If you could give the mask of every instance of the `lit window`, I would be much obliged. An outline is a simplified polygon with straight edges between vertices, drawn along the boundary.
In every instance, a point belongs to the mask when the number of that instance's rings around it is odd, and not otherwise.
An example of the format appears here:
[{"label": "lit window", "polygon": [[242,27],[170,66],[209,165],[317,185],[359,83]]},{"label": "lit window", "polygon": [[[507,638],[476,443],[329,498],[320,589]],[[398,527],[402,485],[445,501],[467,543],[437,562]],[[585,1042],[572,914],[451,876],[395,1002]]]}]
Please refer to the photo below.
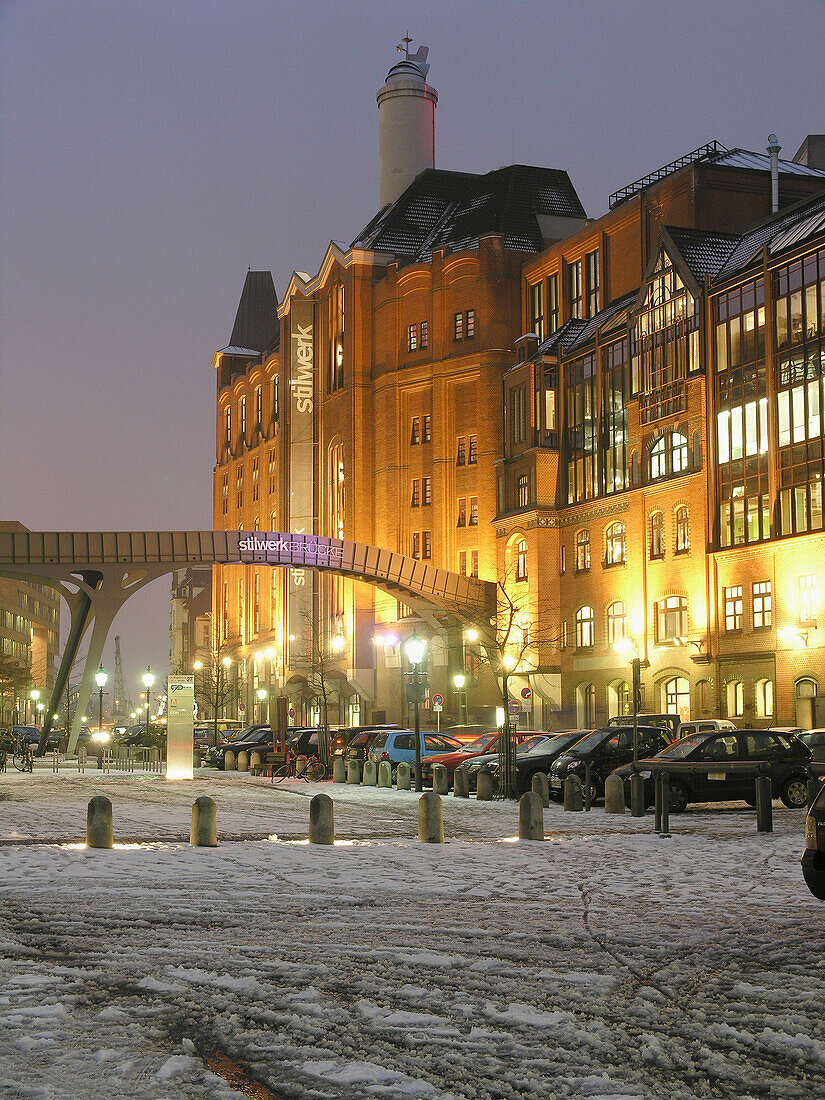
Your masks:
[{"label": "lit window", "polygon": [[675,550],[677,554],[689,552],[690,546],[689,512],[687,506],[680,506],[676,511],[676,545]]},{"label": "lit window", "polygon": [[467,572],[467,555],[466,551],[461,551],[458,556],[459,562],[459,568],[458,570],[460,574],[466,576]]},{"label": "lit window", "polygon": [[680,473],[687,469],[687,438],[679,433],[675,432],[671,434],[671,457],[673,473]]},{"label": "lit window", "polygon": [[527,541],[522,539],[516,545],[516,581],[522,581],[527,579]]},{"label": "lit window", "polygon": [[572,318],[581,318],[583,314],[582,271],[582,264],[580,260],[572,263],[568,267],[568,284],[569,316]]},{"label": "lit window", "polygon": [[454,316],[454,340],[459,341],[464,338],[464,318],[463,313],[457,312]]},{"label": "lit window", "polygon": [[663,558],[665,553],[664,546],[664,515],[660,511],[651,515],[650,526],[650,558],[653,559]]},{"label": "lit window", "polygon": [[420,556],[420,532],[412,532],[412,557],[417,560]]},{"label": "lit window", "polygon": [[753,583],[753,629],[759,629],[772,626],[772,594],[770,581]]},{"label": "lit window", "polygon": [[560,316],[559,289],[559,283],[558,274],[551,274],[548,279],[548,333],[553,333],[559,328]]},{"label": "lit window", "polygon": [[257,386],[255,392],[256,414],[256,427],[261,428],[263,421],[263,409],[262,386]]},{"label": "lit window", "polygon": [[475,333],[475,312],[473,308],[466,311],[466,338],[469,339],[473,338]]},{"label": "lit window", "polygon": [[431,477],[424,477],[422,480],[422,503],[425,505],[432,504]]},{"label": "lit window", "polygon": [[774,687],[773,682],[769,679],[763,679],[756,682],[755,687],[755,701],[756,713],[758,717],[772,717],[774,713]]},{"label": "lit window", "polygon": [[252,459],[251,473],[252,471],[252,501],[256,503],[259,499],[259,457],[257,456]]},{"label": "lit window", "polygon": [[666,643],[687,636],[687,598],[682,596],[668,596],[655,604],[656,616],[656,643]]},{"label": "lit window", "polygon": [[417,323],[413,323],[408,326],[408,351],[413,351],[417,349],[418,345],[418,327]]},{"label": "lit window", "polygon": [[591,565],[591,551],[590,536],[588,531],[579,531],[576,536],[576,571],[581,572],[589,570]]},{"label": "lit window", "polygon": [[736,717],[742,717],[744,710],[744,686],[742,682],[738,680],[728,681],[726,686],[727,706],[727,716],[731,718]]},{"label": "lit window", "polygon": [[457,526],[462,527],[466,526],[466,498],[461,496],[458,500],[458,509]]},{"label": "lit window", "polygon": [[725,628],[726,632],[732,632],[741,631],[742,627],[743,609],[742,586],[724,587],[724,600]]},{"label": "lit window", "polygon": [[531,330],[541,341],[544,337],[543,284],[541,282],[530,285],[529,296],[531,311],[531,318],[530,322]]},{"label": "lit window", "polygon": [[478,550],[471,550],[471,577],[478,577],[479,559],[479,554]]},{"label": "lit window", "polygon": [[431,531],[428,530],[423,532],[423,558],[428,560],[431,559],[432,553],[432,540]]},{"label": "lit window", "polygon": [[426,443],[431,441],[432,419],[431,414],[424,414],[423,419],[422,442]]},{"label": "lit window", "polygon": [[529,479],[527,474],[520,474],[517,479],[517,504],[520,508],[528,506],[529,496]]},{"label": "lit window", "polygon": [[420,347],[423,349],[428,347],[428,321],[422,320],[419,327],[420,335]]},{"label": "lit window", "polygon": [[590,606],[583,606],[576,613],[576,648],[589,648],[594,646],[594,609]]},{"label": "lit window", "polygon": [[597,251],[586,254],[587,305],[588,303],[587,317],[594,317],[598,311],[599,305],[599,254]]},{"label": "lit window", "polygon": [[466,456],[465,437],[460,435],[457,439],[457,451],[456,464],[459,466],[464,466],[466,462]]},{"label": "lit window", "polygon": [[412,417],[411,438],[411,445],[417,445],[420,441],[420,418],[416,416]]},{"label": "lit window", "polygon": [[799,616],[799,625],[815,625],[817,620],[816,593],[816,574],[807,574],[798,576]]},{"label": "lit window", "polygon": [[241,398],[240,405],[240,429],[242,441],[246,442],[247,428],[247,398],[245,396]]},{"label": "lit window", "polygon": [[468,464],[477,464],[477,434],[470,434],[469,439]]},{"label": "lit window", "polygon": [[469,525],[474,526],[478,525],[478,500],[477,496],[472,496],[470,499],[470,504]]},{"label": "lit window", "polygon": [[664,684],[664,694],[666,714],[679,714],[686,718],[690,711],[690,694],[689,681],[683,677],[675,677]]},{"label": "lit window", "polygon": [[411,507],[418,507],[420,504],[420,479],[412,479]]},{"label": "lit window", "polygon": [[623,602],[618,601],[609,605],[607,609],[607,621],[608,643],[612,645],[626,637],[626,615]]},{"label": "lit window", "polygon": [[607,565],[623,564],[626,560],[626,531],[624,523],[617,522],[610,525],[606,532],[605,561]]},{"label": "lit window", "polygon": [[666,456],[665,441],[664,437],[660,437],[656,442],[650,452],[650,473],[651,481],[666,476]]}]

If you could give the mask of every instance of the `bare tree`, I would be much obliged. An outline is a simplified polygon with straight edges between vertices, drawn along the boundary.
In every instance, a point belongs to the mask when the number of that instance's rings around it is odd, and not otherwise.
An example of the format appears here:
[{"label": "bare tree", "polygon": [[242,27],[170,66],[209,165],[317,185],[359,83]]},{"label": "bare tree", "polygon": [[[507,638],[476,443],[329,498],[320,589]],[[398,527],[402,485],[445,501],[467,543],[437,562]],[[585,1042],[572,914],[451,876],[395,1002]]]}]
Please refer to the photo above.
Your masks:
[{"label": "bare tree", "polygon": [[339,635],[330,631],[330,620],[322,616],[316,618],[307,612],[304,616],[306,623],[304,635],[307,641],[306,651],[301,655],[306,697],[319,705],[323,737],[320,746],[324,762],[328,764],[329,742],[329,718],[331,706],[334,700],[340,705],[342,676],[340,668],[341,652],[338,641]]},{"label": "bare tree", "polygon": [[241,696],[245,681],[243,666],[238,664],[232,672],[233,661],[229,656],[228,647],[222,644],[217,628],[213,627],[210,634],[210,648],[203,658],[195,662],[195,698],[199,713],[203,710],[205,717],[212,719],[214,743],[218,744],[218,718],[226,716],[226,710],[236,706]]}]

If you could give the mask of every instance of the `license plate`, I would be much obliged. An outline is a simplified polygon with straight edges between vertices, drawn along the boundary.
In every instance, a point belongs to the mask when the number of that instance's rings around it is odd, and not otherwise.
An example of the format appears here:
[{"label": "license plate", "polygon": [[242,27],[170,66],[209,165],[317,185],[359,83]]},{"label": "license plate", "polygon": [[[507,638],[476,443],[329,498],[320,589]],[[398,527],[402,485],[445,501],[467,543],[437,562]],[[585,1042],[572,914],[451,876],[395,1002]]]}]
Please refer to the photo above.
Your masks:
[{"label": "license plate", "polygon": [[726,775],[725,771],[708,771],[707,776],[708,780],[722,781],[726,779]]},{"label": "license plate", "polygon": [[553,776],[550,780],[550,786],[556,788],[561,788],[561,779]]}]

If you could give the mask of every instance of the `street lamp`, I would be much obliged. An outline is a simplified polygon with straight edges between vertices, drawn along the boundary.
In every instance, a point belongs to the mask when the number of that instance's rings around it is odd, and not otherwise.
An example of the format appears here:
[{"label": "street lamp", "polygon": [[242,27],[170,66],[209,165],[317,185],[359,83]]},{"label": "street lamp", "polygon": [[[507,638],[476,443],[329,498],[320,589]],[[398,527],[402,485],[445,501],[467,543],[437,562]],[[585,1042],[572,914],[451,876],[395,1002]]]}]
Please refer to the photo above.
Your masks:
[{"label": "street lamp", "polygon": [[35,688],[30,691],[30,696],[32,703],[32,709],[35,710],[38,701],[40,697],[40,690]]},{"label": "street lamp", "polygon": [[108,679],[106,671],[104,670],[101,662],[98,670],[95,674],[95,680],[99,690],[99,733],[102,733],[103,713],[103,691]]},{"label": "street lamp", "polygon": [[150,690],[155,681],[155,676],[151,671],[151,667],[147,665],[147,669],[143,676],[143,683],[146,689],[146,725],[147,743],[150,730]]},{"label": "street lamp", "polygon": [[460,723],[466,725],[467,721],[467,712],[465,687],[466,681],[466,676],[462,673],[458,673],[453,676],[453,681],[459,696],[459,717]]},{"label": "street lamp", "polygon": [[[259,687],[256,692],[258,701],[262,712],[264,703],[267,697],[267,688]],[[261,714],[259,712],[259,719],[261,718]]]},{"label": "street lamp", "polygon": [[419,670],[426,648],[426,640],[417,637],[414,629],[412,636],[405,643],[405,650],[409,664],[412,669],[412,681],[414,697],[415,768],[415,790],[420,793],[423,789],[421,759],[419,701]]}]

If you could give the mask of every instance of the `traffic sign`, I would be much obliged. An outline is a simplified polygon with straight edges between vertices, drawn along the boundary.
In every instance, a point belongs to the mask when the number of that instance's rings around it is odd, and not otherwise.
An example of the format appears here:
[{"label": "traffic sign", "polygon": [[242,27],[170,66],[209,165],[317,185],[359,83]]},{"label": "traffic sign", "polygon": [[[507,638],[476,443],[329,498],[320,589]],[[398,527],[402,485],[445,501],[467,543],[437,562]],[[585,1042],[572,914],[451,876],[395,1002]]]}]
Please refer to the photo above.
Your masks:
[{"label": "traffic sign", "polygon": [[432,696],[432,702],[434,707],[438,707],[440,708],[443,704],[443,696],[437,693]]},{"label": "traffic sign", "polygon": [[524,687],[521,691],[521,698],[526,700],[530,699],[532,695],[532,690],[528,687]]},{"label": "traffic sign", "polygon": [[442,710],[442,705],[434,702],[433,707],[433,711],[439,714]]},{"label": "traffic sign", "polygon": [[510,700],[508,706],[509,713],[514,715],[520,713],[520,706],[519,702],[514,700]]},{"label": "traffic sign", "polygon": [[239,702],[238,705],[238,709],[241,714],[245,711],[245,703],[243,702]]}]

